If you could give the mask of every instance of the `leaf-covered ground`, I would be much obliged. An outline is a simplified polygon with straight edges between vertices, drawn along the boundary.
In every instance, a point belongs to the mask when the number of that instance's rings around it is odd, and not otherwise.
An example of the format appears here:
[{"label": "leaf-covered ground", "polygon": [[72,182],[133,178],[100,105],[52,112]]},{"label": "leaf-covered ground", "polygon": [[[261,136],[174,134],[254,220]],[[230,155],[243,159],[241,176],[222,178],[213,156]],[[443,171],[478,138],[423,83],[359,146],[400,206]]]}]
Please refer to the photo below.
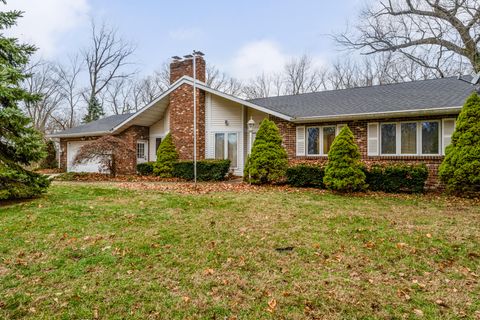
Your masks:
[{"label": "leaf-covered ground", "polygon": [[11,319],[313,319],[401,318],[446,319],[460,318],[475,319],[480,317],[480,210],[478,202],[435,196],[394,196],[379,194],[344,196],[310,190],[276,188],[222,187],[217,190],[206,184],[198,194],[185,186],[178,189],[151,184],[55,183],[43,198],[0,207],[0,318]]}]

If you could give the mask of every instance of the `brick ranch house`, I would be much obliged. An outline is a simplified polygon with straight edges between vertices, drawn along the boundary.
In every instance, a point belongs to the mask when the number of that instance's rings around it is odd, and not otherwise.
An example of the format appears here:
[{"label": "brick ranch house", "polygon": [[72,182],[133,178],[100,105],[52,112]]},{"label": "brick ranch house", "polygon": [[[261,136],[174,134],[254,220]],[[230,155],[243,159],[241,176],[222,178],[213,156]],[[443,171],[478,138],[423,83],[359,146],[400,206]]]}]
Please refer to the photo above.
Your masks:
[{"label": "brick ranch house", "polygon": [[[361,152],[363,161],[368,165],[376,163],[425,163],[430,170],[429,186],[433,187],[438,183],[437,172],[455,125],[455,121],[465,100],[475,90],[472,86],[455,78],[446,78],[367,87],[247,100],[223,93],[209,87],[205,83],[205,59],[196,56],[197,98],[197,154],[199,159],[231,159],[233,173],[241,177],[247,155],[260,123],[265,117],[273,120],[279,128],[291,163],[305,162],[324,163],[333,140],[343,126],[348,125],[352,130]],[[156,160],[156,151],[163,137],[170,132],[181,159],[193,159],[193,59],[172,60],[170,67],[171,86],[156,99],[136,113],[110,116],[87,124],[52,134],[51,138],[58,138],[60,143],[60,167],[67,171],[99,172],[100,166],[95,161],[79,165],[73,165],[74,156],[81,146],[89,141],[108,134],[116,135],[135,147],[137,153],[126,159],[122,159],[119,170],[122,174],[135,174],[137,163]],[[249,133],[247,123],[252,118],[255,123],[253,134]]]}]

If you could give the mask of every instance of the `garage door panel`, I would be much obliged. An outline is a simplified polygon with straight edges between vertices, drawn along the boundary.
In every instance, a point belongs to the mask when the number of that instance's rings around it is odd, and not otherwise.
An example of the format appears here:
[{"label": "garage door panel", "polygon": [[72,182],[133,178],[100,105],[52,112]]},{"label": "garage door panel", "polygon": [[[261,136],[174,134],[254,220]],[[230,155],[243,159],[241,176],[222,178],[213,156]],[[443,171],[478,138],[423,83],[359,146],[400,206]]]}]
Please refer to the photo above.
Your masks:
[{"label": "garage door panel", "polygon": [[87,161],[83,163],[74,165],[73,161],[80,148],[88,142],[80,141],[73,141],[67,143],[67,172],[83,172],[100,173],[98,172],[106,173],[102,169],[99,159],[94,159]]}]

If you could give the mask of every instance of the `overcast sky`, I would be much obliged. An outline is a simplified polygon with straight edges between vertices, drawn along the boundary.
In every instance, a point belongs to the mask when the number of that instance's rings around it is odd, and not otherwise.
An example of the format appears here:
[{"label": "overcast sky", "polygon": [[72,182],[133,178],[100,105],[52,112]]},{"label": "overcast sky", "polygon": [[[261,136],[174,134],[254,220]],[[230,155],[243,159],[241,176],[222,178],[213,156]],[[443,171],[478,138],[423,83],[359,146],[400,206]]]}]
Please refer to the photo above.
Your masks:
[{"label": "overcast sky", "polygon": [[193,49],[204,51],[208,63],[212,63],[232,76],[245,79],[261,73],[280,70],[285,62],[291,57],[306,53],[312,56],[316,64],[321,65],[335,60],[339,53],[333,42],[329,39],[328,34],[345,30],[348,24],[353,24],[365,0],[293,0],[189,1],[119,0],[8,0],[8,8],[26,11],[13,32],[23,40],[36,44],[39,48],[39,53],[43,58],[60,61],[80,50],[88,40],[90,19],[104,21],[117,28],[122,37],[134,43],[137,49],[134,61],[141,72],[148,74],[174,55],[185,55]]}]

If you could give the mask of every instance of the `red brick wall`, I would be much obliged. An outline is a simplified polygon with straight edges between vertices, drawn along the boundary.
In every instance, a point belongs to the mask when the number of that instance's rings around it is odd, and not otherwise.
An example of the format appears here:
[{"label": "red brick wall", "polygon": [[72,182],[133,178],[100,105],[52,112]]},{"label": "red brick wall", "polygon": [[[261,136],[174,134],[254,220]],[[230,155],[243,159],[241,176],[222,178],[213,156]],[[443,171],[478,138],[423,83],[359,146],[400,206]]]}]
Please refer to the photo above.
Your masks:
[{"label": "red brick wall", "polygon": [[[136,150],[136,146],[137,140],[148,140],[149,136],[149,128],[140,126],[132,126],[115,136],[125,141],[129,144]],[[98,139],[100,137],[96,136],[95,137],[73,138],[60,138],[60,168],[66,171],[67,167],[67,143],[73,141],[89,141]],[[136,155],[135,153],[130,156],[124,159],[118,160],[118,174],[123,175],[136,173]]]},{"label": "red brick wall", "polygon": [[[170,103],[169,107],[170,123],[170,131],[180,159],[185,160],[192,160],[194,147],[193,130],[193,87],[189,85],[184,84],[170,94]],[[201,90],[197,89],[196,95],[197,103],[197,159],[203,159],[205,155],[205,92]],[[171,82],[178,80],[182,75],[193,76],[193,59],[181,61],[173,61],[170,67]],[[197,57],[196,63],[197,77],[199,81],[205,81],[205,62],[201,57]]]},{"label": "red brick wall", "polygon": [[[321,126],[343,124],[347,124],[352,131],[356,142],[359,147],[363,162],[368,166],[375,164],[401,163],[414,164],[425,163],[429,170],[429,177],[427,181],[427,187],[432,188],[442,188],[438,178],[438,168],[443,159],[443,156],[368,156],[367,151],[367,122],[374,122],[416,120],[437,120],[451,116],[426,116],[428,117],[396,118],[380,119],[365,121],[354,121],[332,122],[297,124],[303,126]],[[276,123],[282,135],[284,148],[286,148],[290,163],[310,163],[325,164],[327,160],[327,156],[296,156],[296,124],[270,115],[270,119]]]}]

